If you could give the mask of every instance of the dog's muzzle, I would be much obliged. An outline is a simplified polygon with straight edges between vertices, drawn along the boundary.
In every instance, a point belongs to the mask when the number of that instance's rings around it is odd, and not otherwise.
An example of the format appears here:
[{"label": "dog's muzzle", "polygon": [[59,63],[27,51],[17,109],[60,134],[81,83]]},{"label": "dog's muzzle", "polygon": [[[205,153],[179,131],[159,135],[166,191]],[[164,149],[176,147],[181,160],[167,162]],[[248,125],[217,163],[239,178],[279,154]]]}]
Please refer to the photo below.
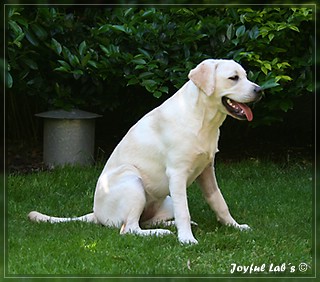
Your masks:
[{"label": "dog's muzzle", "polygon": [[[251,109],[247,104],[238,102],[227,97],[223,97],[222,99],[222,103],[227,110],[229,115],[237,119],[241,120],[245,120],[252,121],[253,118],[253,114]],[[249,103],[255,103],[261,100],[263,93],[262,88],[256,85],[253,91],[255,96],[254,99]]]}]

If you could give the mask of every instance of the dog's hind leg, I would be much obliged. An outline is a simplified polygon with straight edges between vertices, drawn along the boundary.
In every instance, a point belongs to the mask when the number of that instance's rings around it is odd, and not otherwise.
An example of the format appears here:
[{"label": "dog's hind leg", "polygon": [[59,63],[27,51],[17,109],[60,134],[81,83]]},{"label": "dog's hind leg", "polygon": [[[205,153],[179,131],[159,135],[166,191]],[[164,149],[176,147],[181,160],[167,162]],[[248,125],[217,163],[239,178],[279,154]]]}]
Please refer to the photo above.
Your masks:
[{"label": "dog's hind leg", "polygon": [[[159,224],[163,226],[175,226],[174,213],[172,199],[170,196],[167,196],[158,209],[153,217],[145,221],[142,221],[143,226],[152,226],[159,225]],[[195,222],[191,220],[191,224],[196,226],[199,225]]]},{"label": "dog's hind leg", "polygon": [[[169,226],[174,224],[174,222],[172,221],[168,221],[174,218],[173,205],[172,200],[170,196],[167,196],[163,201],[158,204],[159,208],[150,208],[154,211],[146,219],[145,213],[149,213],[145,210],[144,212],[140,219],[140,220],[144,226],[151,226],[159,224],[164,224],[162,225]],[[153,207],[157,206],[154,203]]]},{"label": "dog's hind leg", "polygon": [[[159,236],[164,235],[171,234],[171,230],[161,229],[141,229],[139,224],[140,218],[146,206],[146,197],[142,182],[140,178],[135,176],[130,176],[131,179],[121,183],[121,187],[117,187],[117,189],[125,189],[121,201],[123,203],[124,213],[126,215],[120,230],[120,234],[124,234],[129,233],[140,235],[154,235]],[[130,189],[130,193],[128,193],[128,189]]]}]

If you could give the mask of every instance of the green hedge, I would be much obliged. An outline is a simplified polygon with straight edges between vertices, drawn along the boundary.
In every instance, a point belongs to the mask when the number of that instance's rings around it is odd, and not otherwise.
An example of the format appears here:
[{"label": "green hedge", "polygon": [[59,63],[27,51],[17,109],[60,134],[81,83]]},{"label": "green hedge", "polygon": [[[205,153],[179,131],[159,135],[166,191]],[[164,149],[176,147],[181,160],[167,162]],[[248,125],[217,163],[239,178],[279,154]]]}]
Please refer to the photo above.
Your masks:
[{"label": "green hedge", "polygon": [[186,81],[189,70],[205,58],[225,58],[237,60],[247,69],[249,79],[253,80],[265,89],[264,101],[256,105],[257,111],[253,125],[269,124],[283,119],[283,113],[293,108],[295,98],[302,95],[310,95],[313,90],[313,76],[314,31],[315,26],[312,6],[293,8],[287,6],[273,7],[238,8],[230,6],[226,8],[218,7],[192,8],[145,8],[129,7],[123,8],[89,7],[51,7],[7,6],[7,44],[8,70],[7,81],[8,93],[19,96],[20,92],[33,96],[47,104],[48,108],[95,107],[102,112],[108,109],[115,109],[121,102],[121,96],[125,89],[142,89],[156,97],[166,97],[172,94]]}]

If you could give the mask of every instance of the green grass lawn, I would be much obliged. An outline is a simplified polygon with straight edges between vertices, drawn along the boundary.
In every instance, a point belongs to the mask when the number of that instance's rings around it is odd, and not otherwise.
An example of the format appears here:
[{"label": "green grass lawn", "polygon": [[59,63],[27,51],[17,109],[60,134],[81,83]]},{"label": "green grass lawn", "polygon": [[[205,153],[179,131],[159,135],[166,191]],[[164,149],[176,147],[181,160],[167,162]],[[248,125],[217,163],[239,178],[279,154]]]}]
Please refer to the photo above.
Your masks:
[{"label": "green grass lawn", "polygon": [[[176,236],[156,237],[142,237],[131,235],[119,235],[119,230],[92,224],[78,222],[55,224],[29,222],[26,215],[32,210],[59,216],[78,216],[91,211],[96,180],[101,172],[102,166],[88,168],[74,167],[59,168],[49,172],[42,172],[26,175],[8,175],[7,182],[6,267],[6,276],[39,276],[43,275],[80,276],[146,276],[212,276],[223,275],[228,276],[241,275],[236,271],[232,274],[232,264],[239,266],[259,266],[261,272],[241,274],[250,277],[254,275],[267,276],[309,276],[314,274],[313,258],[314,254],[313,241],[313,195],[312,166],[307,164],[284,165],[254,160],[234,163],[218,163],[216,167],[217,179],[232,214],[239,223],[248,223],[253,229],[249,232],[242,232],[229,227],[222,226],[217,222],[213,213],[205,202],[196,184],[188,188],[189,207],[192,219],[199,224],[192,228],[199,245],[180,245]],[[304,273],[299,270],[301,262],[309,265]],[[176,233],[175,227],[170,227],[172,231]]]}]

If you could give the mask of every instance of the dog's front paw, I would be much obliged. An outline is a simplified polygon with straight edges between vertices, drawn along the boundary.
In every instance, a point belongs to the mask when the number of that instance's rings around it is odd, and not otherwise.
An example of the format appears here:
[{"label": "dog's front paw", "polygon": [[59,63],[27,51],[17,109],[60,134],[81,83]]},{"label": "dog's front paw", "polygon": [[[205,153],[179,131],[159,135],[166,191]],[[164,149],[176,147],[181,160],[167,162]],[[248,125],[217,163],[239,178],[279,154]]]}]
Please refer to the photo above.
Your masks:
[{"label": "dog's front paw", "polygon": [[246,224],[238,224],[234,226],[235,228],[240,230],[241,231],[248,231],[252,229]]},{"label": "dog's front paw", "polygon": [[165,229],[155,229],[155,233],[153,233],[157,236],[162,236],[174,234],[169,230]]},{"label": "dog's front paw", "polygon": [[187,237],[179,236],[179,238],[178,238],[180,243],[183,244],[198,244],[198,242],[193,236],[191,237]]}]

